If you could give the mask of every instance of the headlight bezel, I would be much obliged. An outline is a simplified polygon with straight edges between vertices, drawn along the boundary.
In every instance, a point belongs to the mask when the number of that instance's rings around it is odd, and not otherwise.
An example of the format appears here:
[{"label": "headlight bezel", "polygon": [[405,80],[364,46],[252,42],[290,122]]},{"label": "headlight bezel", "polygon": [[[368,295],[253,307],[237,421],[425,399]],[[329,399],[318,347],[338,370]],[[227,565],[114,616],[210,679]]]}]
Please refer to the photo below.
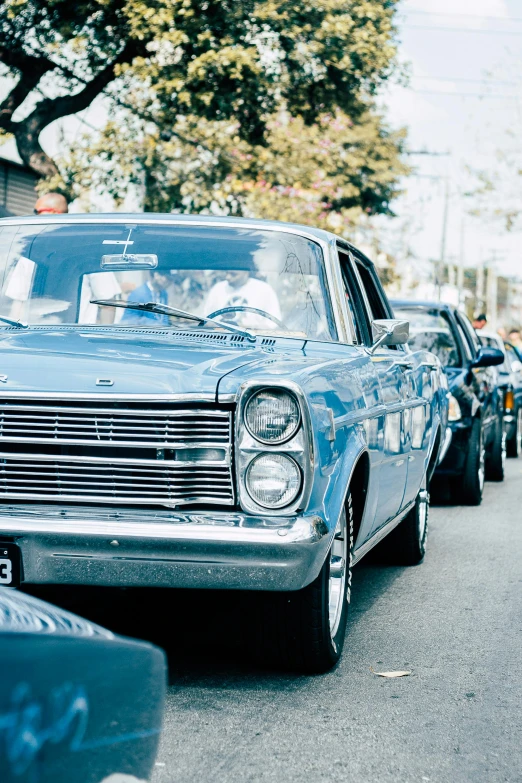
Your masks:
[{"label": "headlight bezel", "polygon": [[[300,405],[294,394],[287,389],[275,387],[265,387],[257,390],[248,397],[243,409],[243,422],[246,429],[253,439],[266,446],[280,446],[286,443],[295,437],[299,431],[302,423],[302,415]],[[249,407],[257,397],[263,394],[269,394],[271,393],[285,394],[291,399],[295,406],[297,413],[297,419],[295,427],[290,433],[281,438],[269,439],[264,438],[253,431],[249,424],[247,416]]]},{"label": "headlight bezel", "polygon": [[[269,510],[278,510],[292,505],[299,496],[302,490],[303,478],[302,470],[296,460],[290,454],[271,451],[263,451],[253,457],[246,468],[244,480],[246,490],[254,503],[263,508]],[[297,489],[291,498],[271,504],[262,501],[255,497],[249,485],[249,479],[251,471],[260,460],[267,458],[284,460],[294,467],[297,475],[298,485]]]},{"label": "headlight bezel", "polygon": [[[306,509],[312,490],[314,467],[314,440],[309,405],[306,395],[298,383],[289,380],[259,381],[252,379],[242,383],[236,394],[234,453],[235,472],[238,504],[244,512],[273,517],[283,517]],[[296,497],[291,502],[277,508],[263,506],[251,497],[245,482],[246,473],[252,460],[262,453],[277,453],[289,455],[296,463],[301,473],[301,487]],[[245,425],[244,416],[245,409],[251,397],[263,390],[285,392],[293,396],[297,403],[300,415],[300,423],[294,434],[283,442],[273,442],[263,443],[251,434]]]}]

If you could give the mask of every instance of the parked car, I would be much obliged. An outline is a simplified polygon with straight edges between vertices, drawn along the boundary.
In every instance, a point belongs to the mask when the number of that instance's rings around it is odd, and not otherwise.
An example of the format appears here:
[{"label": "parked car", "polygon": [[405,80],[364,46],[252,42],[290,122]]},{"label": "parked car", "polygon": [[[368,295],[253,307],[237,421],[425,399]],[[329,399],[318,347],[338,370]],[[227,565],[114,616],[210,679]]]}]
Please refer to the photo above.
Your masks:
[{"label": "parked car", "polygon": [[[88,621],[29,595],[0,586],[0,670],[2,674],[0,693],[0,766],[2,783],[99,783],[113,775],[124,775],[126,781],[147,779],[153,768],[162,724],[166,675],[165,657],[162,651],[149,644],[119,637]],[[0,567],[9,561],[9,550],[0,544]]]},{"label": "parked car", "polygon": [[1,344],[0,531],[25,582],[36,583],[241,589],[267,592],[259,649],[279,649],[285,664],[307,671],[324,671],[337,663],[343,646],[352,566],[387,535],[386,552],[396,563],[417,564],[423,559],[427,537],[428,485],[447,433],[446,381],[437,358],[426,350],[408,351],[408,322],[394,318],[372,263],[349,243],[325,231],[281,223],[206,217],[122,214],[9,219],[0,223],[0,259],[4,284],[0,298]]},{"label": "parked car", "polygon": [[409,345],[412,350],[427,349],[437,355],[446,372],[449,386],[449,416],[452,438],[445,457],[437,469],[436,476],[448,479],[451,496],[454,502],[477,505],[481,502],[485,478],[499,482],[504,479],[505,437],[503,425],[504,409],[504,393],[495,368],[504,362],[504,353],[496,347],[481,347],[478,337],[467,316],[457,308],[440,302],[421,302],[398,300],[392,303],[396,317],[410,319]]},{"label": "parked car", "polygon": [[506,437],[506,453],[508,457],[518,457],[522,449],[522,363],[514,346],[509,343],[505,343],[499,335],[492,332],[482,330],[477,334],[482,344],[502,350],[505,358],[503,364],[498,366],[499,382],[504,394],[504,422]]}]

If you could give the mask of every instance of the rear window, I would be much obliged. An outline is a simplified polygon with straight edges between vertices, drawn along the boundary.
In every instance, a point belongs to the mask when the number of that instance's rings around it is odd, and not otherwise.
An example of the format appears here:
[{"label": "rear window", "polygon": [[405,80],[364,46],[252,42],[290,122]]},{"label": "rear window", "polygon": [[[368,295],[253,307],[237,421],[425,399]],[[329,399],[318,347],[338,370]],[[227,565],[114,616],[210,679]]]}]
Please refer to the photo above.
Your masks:
[{"label": "rear window", "polygon": [[410,332],[409,345],[412,350],[428,350],[437,356],[444,367],[461,366],[459,349],[449,323],[443,313],[433,310],[421,310],[402,308],[394,308],[395,317],[410,321]]}]

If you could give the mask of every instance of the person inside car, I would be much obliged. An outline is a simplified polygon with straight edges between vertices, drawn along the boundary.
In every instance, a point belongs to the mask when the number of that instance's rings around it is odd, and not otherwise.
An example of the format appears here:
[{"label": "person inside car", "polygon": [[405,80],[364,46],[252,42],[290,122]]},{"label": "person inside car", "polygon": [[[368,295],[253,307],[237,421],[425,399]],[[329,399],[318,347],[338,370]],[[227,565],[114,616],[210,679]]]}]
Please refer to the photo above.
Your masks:
[{"label": "person inside car", "polygon": [[[168,295],[167,290],[171,281],[168,273],[159,271],[155,271],[149,274],[149,279],[129,294],[127,301],[138,303],[156,303],[168,305]],[[134,323],[153,322],[165,325],[169,323],[169,316],[152,312],[140,312],[130,309],[124,311],[121,321],[121,323]]]},{"label": "person inside car", "polygon": [[[279,302],[275,291],[268,283],[251,276],[250,270],[236,269],[227,272],[224,280],[217,283],[211,288],[207,296],[203,310],[206,316],[216,311],[230,307],[250,307],[265,311],[276,318],[281,320],[281,312]],[[239,322],[246,327],[266,327],[269,321],[260,315],[247,312],[243,314],[239,308],[237,312],[226,313],[226,320]]]}]

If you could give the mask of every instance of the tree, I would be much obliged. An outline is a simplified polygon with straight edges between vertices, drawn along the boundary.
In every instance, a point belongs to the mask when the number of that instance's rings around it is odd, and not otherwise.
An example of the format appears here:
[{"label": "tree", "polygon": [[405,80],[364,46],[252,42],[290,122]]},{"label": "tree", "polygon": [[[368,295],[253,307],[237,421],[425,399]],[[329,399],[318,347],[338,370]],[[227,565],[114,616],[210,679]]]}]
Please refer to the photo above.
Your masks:
[{"label": "tree", "polygon": [[[320,115],[340,109],[354,120],[366,112],[368,102],[394,67],[395,54],[393,16],[397,0],[227,0],[14,0],[4,0],[0,10],[0,60],[7,74],[17,80],[0,106],[0,129],[14,135],[21,159],[42,177],[57,178],[58,166],[42,149],[39,139],[42,130],[57,119],[84,110],[102,92],[118,105],[130,107],[134,115],[162,129],[175,129],[184,116],[208,123],[229,121],[235,123],[240,141],[259,146],[267,145],[267,123],[282,104],[291,116],[298,116],[310,127]],[[191,144],[195,149],[201,140],[196,135]]]},{"label": "tree", "polygon": [[[368,111],[354,124],[342,110],[334,114],[322,113],[314,124],[307,126],[303,119],[282,111],[266,120],[265,144],[250,144],[239,136],[239,126],[224,122],[209,122],[193,117],[183,117],[174,127],[174,134],[166,141],[152,128],[147,131],[135,117],[127,117],[125,140],[121,136],[122,120],[111,121],[98,138],[85,137],[83,144],[77,145],[63,169],[72,191],[78,196],[87,191],[105,191],[117,200],[123,200],[131,183],[144,185],[146,194],[145,208],[152,211],[214,212],[306,223],[349,234],[361,215],[391,214],[390,202],[398,193],[398,179],[408,171],[400,159],[404,133],[390,131],[379,115]],[[195,137],[201,140],[196,148],[187,140]]]}]

